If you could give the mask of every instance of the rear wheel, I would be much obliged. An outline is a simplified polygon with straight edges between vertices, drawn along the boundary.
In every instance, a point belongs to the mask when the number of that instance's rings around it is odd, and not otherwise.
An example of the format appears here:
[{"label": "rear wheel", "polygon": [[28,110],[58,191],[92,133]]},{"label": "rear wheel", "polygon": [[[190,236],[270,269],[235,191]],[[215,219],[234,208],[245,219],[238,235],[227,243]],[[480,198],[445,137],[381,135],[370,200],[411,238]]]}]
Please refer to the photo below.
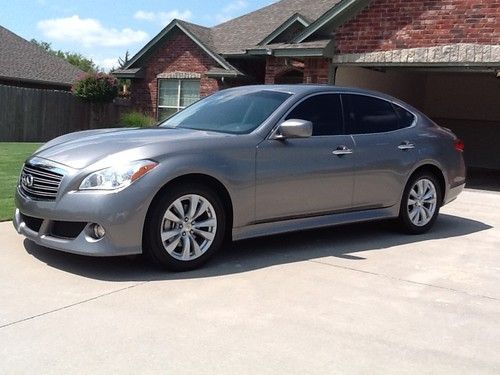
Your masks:
[{"label": "rear wheel", "polygon": [[154,203],[147,221],[144,233],[145,239],[145,249],[153,260],[169,270],[176,271],[186,271],[194,269],[206,263],[209,259],[222,245],[225,233],[226,217],[221,199],[212,190],[196,185],[179,185],[167,190],[167,194]]},{"label": "rear wheel", "polygon": [[411,178],[406,187],[403,196],[400,211],[399,219],[406,232],[413,234],[419,234],[427,232],[434,224],[437,218],[441,204],[442,198],[442,194],[439,183],[434,175],[430,173],[423,172],[415,175]]}]

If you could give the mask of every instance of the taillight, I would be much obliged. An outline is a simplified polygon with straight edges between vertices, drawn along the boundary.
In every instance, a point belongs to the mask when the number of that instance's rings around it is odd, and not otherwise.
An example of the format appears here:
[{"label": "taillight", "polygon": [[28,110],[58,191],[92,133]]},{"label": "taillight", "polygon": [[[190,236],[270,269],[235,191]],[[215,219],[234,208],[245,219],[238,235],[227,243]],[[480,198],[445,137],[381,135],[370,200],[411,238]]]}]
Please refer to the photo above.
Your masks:
[{"label": "taillight", "polygon": [[464,146],[465,146],[463,141],[459,139],[456,139],[454,142],[454,146],[457,151],[462,152],[464,151]]}]

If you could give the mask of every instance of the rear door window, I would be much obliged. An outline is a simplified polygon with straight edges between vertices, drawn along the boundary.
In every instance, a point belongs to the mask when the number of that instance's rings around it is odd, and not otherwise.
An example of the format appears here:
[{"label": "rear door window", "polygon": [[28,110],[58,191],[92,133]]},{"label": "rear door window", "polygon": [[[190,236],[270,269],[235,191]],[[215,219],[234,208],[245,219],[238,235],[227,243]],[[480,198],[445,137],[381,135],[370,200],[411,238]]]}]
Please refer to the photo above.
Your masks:
[{"label": "rear door window", "polygon": [[387,132],[396,130],[401,128],[400,119],[392,104],[385,100],[365,95],[347,94],[342,96],[345,103],[346,116],[349,134],[365,134]]}]

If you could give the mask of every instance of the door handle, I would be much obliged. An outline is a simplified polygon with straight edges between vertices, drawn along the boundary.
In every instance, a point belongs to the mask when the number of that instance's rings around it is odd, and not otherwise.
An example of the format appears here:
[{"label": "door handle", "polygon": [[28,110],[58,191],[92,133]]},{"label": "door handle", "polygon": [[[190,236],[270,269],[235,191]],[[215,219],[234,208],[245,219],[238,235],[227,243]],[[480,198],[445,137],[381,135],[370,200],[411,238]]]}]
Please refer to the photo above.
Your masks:
[{"label": "door handle", "polygon": [[412,143],[408,141],[403,141],[398,147],[398,149],[403,151],[413,149],[415,148],[415,145]]},{"label": "door handle", "polygon": [[334,155],[339,156],[348,155],[353,153],[353,150],[348,148],[347,146],[339,146],[337,149],[332,152]]}]

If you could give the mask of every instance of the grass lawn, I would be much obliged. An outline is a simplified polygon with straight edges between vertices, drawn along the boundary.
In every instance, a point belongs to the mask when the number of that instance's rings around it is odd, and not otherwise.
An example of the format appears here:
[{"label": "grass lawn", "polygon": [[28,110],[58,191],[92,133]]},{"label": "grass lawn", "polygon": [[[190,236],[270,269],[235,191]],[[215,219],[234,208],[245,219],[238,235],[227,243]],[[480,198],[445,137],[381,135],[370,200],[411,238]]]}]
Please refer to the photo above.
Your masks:
[{"label": "grass lawn", "polygon": [[27,157],[33,153],[40,145],[39,143],[6,143],[0,142],[0,221],[11,220],[14,212],[14,195],[16,186],[23,163]]}]

